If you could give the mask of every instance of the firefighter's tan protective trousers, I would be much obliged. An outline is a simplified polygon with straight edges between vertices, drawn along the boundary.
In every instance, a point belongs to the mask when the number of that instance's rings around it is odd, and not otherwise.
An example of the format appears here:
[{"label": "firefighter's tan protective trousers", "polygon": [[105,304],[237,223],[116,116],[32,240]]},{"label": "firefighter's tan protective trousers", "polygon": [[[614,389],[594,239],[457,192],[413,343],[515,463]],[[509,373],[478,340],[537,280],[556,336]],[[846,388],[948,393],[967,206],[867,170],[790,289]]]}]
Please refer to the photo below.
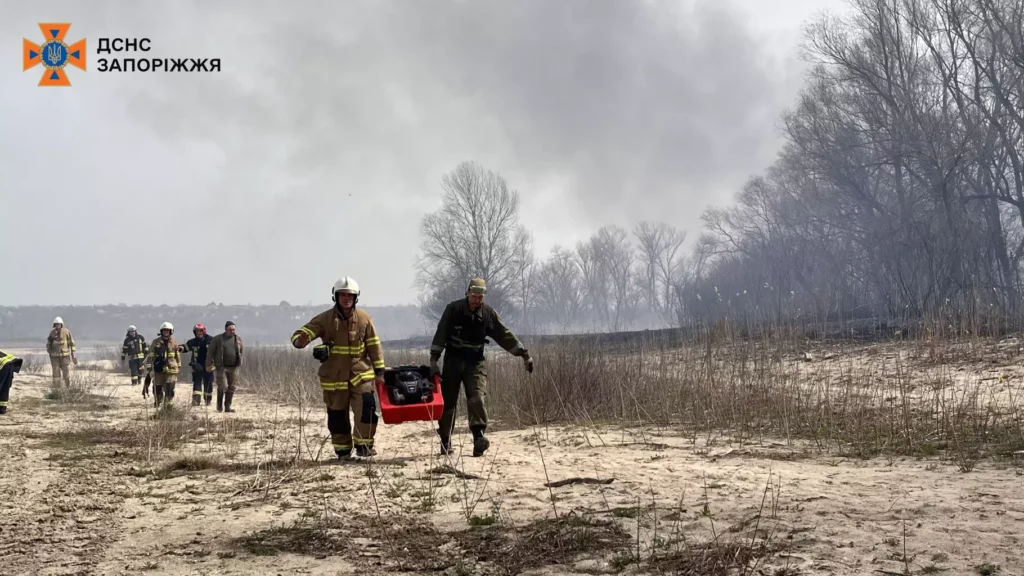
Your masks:
[{"label": "firefighter's tan protective trousers", "polygon": [[[370,380],[351,389],[337,390],[323,390],[323,397],[327,411],[327,425],[331,434],[333,447],[336,452],[347,452],[352,450],[353,446],[373,446],[378,420],[376,400],[374,393],[374,381]],[[355,419],[354,427],[350,422],[349,413],[350,408]]]},{"label": "firefighter's tan protective trousers", "polygon": [[51,358],[51,364],[53,383],[54,386],[59,386],[62,378],[65,385],[70,387],[70,374],[71,360],[70,356],[55,356]]},{"label": "firefighter's tan protective trousers", "polygon": [[153,373],[153,390],[155,406],[159,407],[162,401],[168,406],[172,405],[175,394],[175,388],[177,381],[177,374]]}]

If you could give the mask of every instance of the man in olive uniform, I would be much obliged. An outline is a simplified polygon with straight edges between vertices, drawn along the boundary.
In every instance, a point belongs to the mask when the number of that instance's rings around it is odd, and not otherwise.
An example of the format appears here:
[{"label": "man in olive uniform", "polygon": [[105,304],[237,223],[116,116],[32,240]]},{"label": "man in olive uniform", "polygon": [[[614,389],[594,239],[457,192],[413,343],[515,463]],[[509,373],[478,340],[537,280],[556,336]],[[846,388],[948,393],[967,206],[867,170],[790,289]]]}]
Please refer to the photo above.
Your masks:
[{"label": "man in olive uniform", "polygon": [[13,383],[13,378],[14,374],[20,372],[23,363],[22,359],[17,357],[12,354],[0,351],[0,415],[6,414],[8,410],[9,393]]},{"label": "man in olive uniform", "polygon": [[173,403],[175,392],[175,387],[181,364],[179,349],[179,344],[173,336],[174,326],[169,322],[164,322],[160,328],[160,336],[153,341],[145,358],[145,367],[153,373],[153,389],[156,407],[160,407],[162,400],[165,407],[170,407]]},{"label": "man in olive uniform", "polygon": [[72,363],[77,364],[76,349],[71,332],[64,326],[62,318],[56,317],[53,321],[53,327],[47,339],[47,352],[50,358],[54,386],[59,386],[62,375],[65,386],[70,386],[70,367]]},{"label": "man in olive uniform", "polygon": [[[356,306],[360,291],[355,279],[345,277],[335,283],[332,290],[333,307],[319,314],[293,333],[291,340],[294,347],[301,349],[318,337],[322,343],[314,348],[314,357],[322,362],[318,372],[327,413],[327,425],[337,457],[342,460],[349,459],[354,446],[357,457],[375,457],[374,439],[378,420],[374,383],[382,383],[385,369],[382,346],[371,316]],[[354,427],[349,418],[349,409],[355,414]]]},{"label": "man in olive uniform", "polygon": [[217,390],[217,412],[234,412],[232,405],[236,382],[236,373],[242,363],[244,348],[242,340],[237,334],[235,323],[229,320],[225,325],[225,331],[211,340],[208,346],[206,358],[206,371],[214,373]]},{"label": "man in olive uniform", "polygon": [[122,348],[121,361],[124,362],[127,357],[129,366],[132,386],[137,385],[144,372],[143,365],[148,347],[144,338],[137,332],[136,327],[132,324],[128,329]]},{"label": "man in olive uniform", "polygon": [[[527,371],[533,373],[533,361],[527,350],[518,339],[502,322],[497,312],[485,302],[486,282],[477,277],[470,282],[465,298],[451,302],[446,307],[438,323],[430,350],[430,367],[432,376],[440,373],[444,407],[438,428],[442,455],[451,453],[451,439],[461,385],[465,384],[469,423],[474,439],[473,457],[481,457],[490,445],[484,434],[487,426],[486,397],[486,363],[484,355],[485,338],[489,337],[514,356],[522,357]],[[437,362],[444,351],[443,370],[439,369]]]}]

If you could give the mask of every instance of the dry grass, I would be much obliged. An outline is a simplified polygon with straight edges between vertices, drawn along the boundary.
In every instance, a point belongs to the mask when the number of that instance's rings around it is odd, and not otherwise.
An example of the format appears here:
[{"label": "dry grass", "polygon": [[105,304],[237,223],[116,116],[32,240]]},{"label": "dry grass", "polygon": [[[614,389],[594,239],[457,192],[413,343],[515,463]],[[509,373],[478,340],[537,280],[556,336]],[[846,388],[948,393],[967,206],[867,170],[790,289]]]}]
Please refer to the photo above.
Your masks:
[{"label": "dry grass", "polygon": [[23,361],[20,373],[32,375],[42,375],[49,367],[49,358],[44,354],[36,354],[28,354],[21,356]]},{"label": "dry grass", "polygon": [[216,446],[219,453],[229,456],[233,455],[230,451],[233,446],[236,450],[239,442],[247,437],[250,432],[258,427],[258,423],[245,419],[220,419],[212,417],[210,413],[193,407],[180,401],[171,405],[145,411],[143,416],[134,420],[129,428],[133,438],[132,445],[141,452],[145,461],[150,462],[160,458],[167,452],[189,444],[197,445],[209,453],[213,453]]},{"label": "dry grass", "polygon": [[[521,526],[495,524],[444,533],[417,516],[390,517],[384,523],[379,518],[347,513],[345,517],[315,518],[302,517],[289,524],[278,525],[237,538],[233,543],[239,549],[254,555],[267,556],[289,553],[322,557],[340,555],[371,560],[373,565],[393,568],[405,572],[435,572],[455,569],[460,574],[478,573],[472,568],[482,564],[488,566],[486,572],[511,575],[548,565],[571,564],[580,554],[605,555],[630,547],[630,536],[617,523],[578,517],[537,521]],[[360,536],[356,542],[351,536],[351,526],[359,526]],[[391,545],[398,546],[400,554],[385,554]]]},{"label": "dry grass", "polygon": [[70,373],[69,382],[65,383],[62,378],[52,382],[50,389],[45,398],[54,400],[62,404],[90,404],[104,401],[104,397],[93,393],[96,388],[104,384],[104,375],[87,371],[77,370],[73,367]]},{"label": "dry grass", "polygon": [[117,372],[128,373],[127,362],[122,366],[121,357],[121,350],[119,347],[111,346],[104,346],[102,347],[97,347],[92,354],[93,359],[97,361],[111,363],[117,367]]},{"label": "dry grass", "polygon": [[72,429],[59,431],[44,438],[44,445],[53,448],[58,448],[70,451],[79,451],[104,445],[110,445],[126,447],[132,444],[134,438],[128,431],[97,423],[89,423],[84,426]]},{"label": "dry grass", "polygon": [[[85,457],[125,456],[148,464],[133,475],[225,489],[220,497],[230,511],[266,505],[281,495],[323,494],[323,506],[231,540],[232,549],[258,557],[288,553],[319,557],[342,556],[370,574],[380,571],[511,574],[551,565],[572,566],[578,572],[599,569],[579,563],[596,559],[613,569],[682,574],[790,574],[789,568],[770,561],[794,544],[777,539],[781,485],[770,477],[758,508],[723,530],[709,500],[706,480],[703,499],[667,510],[655,495],[636,494],[636,506],[618,502],[578,509],[549,489],[546,517],[517,522],[515,511],[502,510],[500,479],[492,478],[494,462],[466,475],[465,460],[439,457],[431,434],[409,435],[404,446],[391,441],[384,452],[412,454],[408,460],[384,457],[358,464],[360,492],[336,498],[337,472],[321,464],[330,453],[316,363],[309,352],[274,346],[249,348],[236,397],[245,415],[227,415],[188,405],[191,385],[182,374],[174,407],[154,411],[151,404],[117,426],[91,421],[46,439],[47,446]],[[569,423],[586,432],[621,427],[647,449],[658,452],[644,434],[684,436],[692,445],[739,440],[749,445],[781,439],[810,452],[860,457],[943,456],[967,473],[984,459],[1008,456],[1024,448],[1024,423],[1019,409],[1020,377],[1010,373],[1022,350],[1015,342],[960,333],[877,344],[773,337],[742,337],[743,331],[721,326],[688,339],[641,338],[602,345],[573,340],[530,343],[537,370],[527,376],[520,361],[495,348],[489,352],[489,410],[496,428],[533,428],[533,438],[548,439],[548,427]],[[57,403],[87,406],[97,383],[75,370],[71,387],[56,390]],[[388,365],[426,363],[426,352],[384,348]],[[465,527],[439,529],[428,516],[448,508]],[[1010,376],[970,377],[959,366],[974,362]],[[547,475],[553,459],[538,440],[533,464]],[[359,526],[359,540],[351,538],[352,526]]]},{"label": "dry grass", "polygon": [[681,576],[729,576],[735,574],[749,573],[749,567],[759,559],[773,554],[778,551],[762,546],[753,546],[746,542],[735,542],[724,544],[711,542],[696,545],[686,549],[659,556],[649,563],[656,572]]},{"label": "dry grass", "polygon": [[570,516],[561,518],[537,520],[522,526],[511,526],[500,524],[470,528],[453,534],[460,547],[475,562],[489,562],[500,568],[500,573],[512,575],[543,566],[552,565],[571,565],[580,555],[611,555],[630,547],[632,538],[617,522],[606,520],[598,520],[581,516]]},{"label": "dry grass", "polygon": [[[1024,415],[1021,410],[1020,388],[1007,381],[965,380],[954,364],[997,355],[1002,364],[1019,359],[1019,347],[998,346],[998,341],[981,337],[961,338],[935,337],[889,344],[885,355],[869,367],[857,363],[868,345],[858,342],[810,342],[765,337],[746,340],[721,327],[689,341],[646,339],[614,345],[594,345],[574,340],[531,345],[536,371],[527,376],[520,361],[493,347],[489,354],[489,410],[496,427],[520,427],[568,422],[584,426],[605,425],[669,428],[709,440],[725,435],[741,440],[757,440],[769,437],[812,441],[821,451],[856,457],[947,454],[966,472],[982,457],[1009,455],[1024,447]],[[284,402],[315,409],[321,403],[315,361],[306,353],[283,348],[254,348],[247,356],[249,389]],[[389,364],[426,362],[426,353],[384,350]]]}]

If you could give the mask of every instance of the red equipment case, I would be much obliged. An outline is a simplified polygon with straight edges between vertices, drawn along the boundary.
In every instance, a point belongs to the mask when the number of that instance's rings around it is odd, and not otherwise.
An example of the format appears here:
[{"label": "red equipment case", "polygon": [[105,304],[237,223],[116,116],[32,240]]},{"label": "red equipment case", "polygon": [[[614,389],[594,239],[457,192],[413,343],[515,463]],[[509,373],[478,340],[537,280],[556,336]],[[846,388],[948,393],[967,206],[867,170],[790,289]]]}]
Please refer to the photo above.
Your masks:
[{"label": "red equipment case", "polygon": [[378,397],[381,405],[382,418],[385,424],[397,424],[410,421],[438,421],[443,411],[444,404],[440,384],[440,377],[436,375],[431,378],[433,385],[433,397],[432,402],[400,405],[395,405],[391,401],[384,384],[377,382]]}]

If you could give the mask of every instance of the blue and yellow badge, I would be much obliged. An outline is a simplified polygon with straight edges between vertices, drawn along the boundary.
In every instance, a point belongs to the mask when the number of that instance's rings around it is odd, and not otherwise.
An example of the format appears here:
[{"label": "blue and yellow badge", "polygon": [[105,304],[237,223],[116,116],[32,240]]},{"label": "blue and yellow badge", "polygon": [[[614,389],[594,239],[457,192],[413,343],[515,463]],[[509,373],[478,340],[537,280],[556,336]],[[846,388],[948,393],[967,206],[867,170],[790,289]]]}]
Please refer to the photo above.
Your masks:
[{"label": "blue and yellow badge", "polygon": [[27,39],[23,39],[23,59],[24,67],[23,72],[41,64],[46,68],[38,86],[72,86],[64,69],[69,64],[86,71],[86,42],[84,38],[69,46],[64,41],[71,23],[40,23],[39,26],[46,41],[40,46]]}]

